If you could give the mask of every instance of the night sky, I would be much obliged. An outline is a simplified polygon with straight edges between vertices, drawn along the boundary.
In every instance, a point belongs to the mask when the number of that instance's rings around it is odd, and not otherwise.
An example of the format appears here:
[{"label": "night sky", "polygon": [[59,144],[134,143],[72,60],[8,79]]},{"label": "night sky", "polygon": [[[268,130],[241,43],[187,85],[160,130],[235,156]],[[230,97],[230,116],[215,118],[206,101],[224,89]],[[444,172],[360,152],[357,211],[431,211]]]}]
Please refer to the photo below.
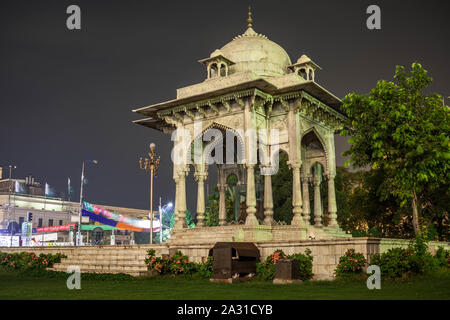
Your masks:
[{"label": "night sky", "polygon": [[[283,47],[294,62],[305,53],[323,68],[316,76],[316,81],[342,99],[349,92],[367,93],[379,79],[391,80],[396,65],[410,66],[413,61],[421,62],[435,80],[431,90],[450,97],[450,46],[449,1],[367,1],[357,0],[335,1],[143,1],[46,1],[28,1],[8,0],[0,3],[0,165],[18,165],[12,176],[20,179],[30,174],[43,183],[47,182],[61,192],[67,192],[67,178],[70,177],[76,190],[75,201],[79,196],[81,164],[84,159],[97,159],[100,164],[87,167],[86,200],[96,203],[148,209],[149,176],[138,168],[138,158],[146,154],[150,142],[155,142],[162,161],[156,183],[155,200],[161,196],[164,203],[174,198],[174,187],[170,157],[171,145],[170,136],[132,123],[140,115],[132,113],[133,109],[176,98],[176,89],[204,81],[206,70],[198,61],[246,30],[247,8],[251,3],[255,30]],[[70,31],[66,28],[66,8],[73,3],[79,5],[82,12],[82,30]],[[366,29],[366,7],[374,3],[381,7],[382,29],[373,31]],[[195,213],[196,186],[191,173],[188,179],[188,209]],[[346,149],[346,138],[338,137],[336,149],[339,166],[344,162],[340,154]]]}]

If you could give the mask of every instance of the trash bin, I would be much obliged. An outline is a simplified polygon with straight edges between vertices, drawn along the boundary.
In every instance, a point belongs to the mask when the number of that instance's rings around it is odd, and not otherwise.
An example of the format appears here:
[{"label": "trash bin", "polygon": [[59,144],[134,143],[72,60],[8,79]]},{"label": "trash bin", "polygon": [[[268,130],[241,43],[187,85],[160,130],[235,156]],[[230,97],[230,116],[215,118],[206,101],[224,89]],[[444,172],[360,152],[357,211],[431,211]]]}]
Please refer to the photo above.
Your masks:
[{"label": "trash bin", "polygon": [[221,281],[229,282],[246,280],[252,277],[256,274],[256,263],[259,262],[260,254],[258,248],[253,243],[247,242],[218,242],[209,251],[209,256],[213,256],[213,270],[212,281],[216,280]]}]

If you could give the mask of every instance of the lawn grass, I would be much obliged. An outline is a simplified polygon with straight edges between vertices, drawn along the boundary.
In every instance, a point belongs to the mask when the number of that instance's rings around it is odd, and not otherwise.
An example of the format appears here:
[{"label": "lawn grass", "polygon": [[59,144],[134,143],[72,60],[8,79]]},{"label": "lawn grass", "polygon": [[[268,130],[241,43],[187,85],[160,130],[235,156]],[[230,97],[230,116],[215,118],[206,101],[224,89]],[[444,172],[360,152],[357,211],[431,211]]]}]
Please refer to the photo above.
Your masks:
[{"label": "lawn grass", "polygon": [[382,281],[382,290],[368,290],[365,281],[310,281],[299,284],[283,285],[274,285],[270,282],[254,281],[234,284],[212,283],[205,279],[161,277],[147,278],[138,278],[131,280],[81,280],[81,290],[67,290],[65,279],[58,278],[38,277],[25,276],[16,272],[0,271],[0,300],[17,299],[108,299],[192,300],[199,300],[203,299],[214,300],[276,300],[335,299],[441,299],[450,300],[450,271],[398,281]]}]

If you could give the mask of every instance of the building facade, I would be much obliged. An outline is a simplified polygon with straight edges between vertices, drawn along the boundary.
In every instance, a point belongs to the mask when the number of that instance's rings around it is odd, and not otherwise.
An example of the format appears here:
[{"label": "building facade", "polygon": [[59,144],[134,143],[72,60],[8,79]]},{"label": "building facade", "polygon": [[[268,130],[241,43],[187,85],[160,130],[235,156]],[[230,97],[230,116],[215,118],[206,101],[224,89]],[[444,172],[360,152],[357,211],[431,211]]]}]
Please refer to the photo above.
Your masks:
[{"label": "building facade", "polygon": [[[27,221],[28,212],[32,214],[32,228],[38,230],[43,233],[43,228],[65,226],[67,230],[62,231],[58,231],[58,237],[57,241],[66,243],[72,241],[69,237],[69,225],[78,223],[79,219],[79,202],[66,201],[60,198],[49,197],[44,195],[45,191],[39,182],[35,181],[31,176],[24,179],[3,179],[0,175],[0,228],[7,234],[20,234],[22,228],[22,224]],[[90,225],[89,226],[82,225],[82,231],[85,235],[84,239],[100,242],[107,245],[110,235],[114,232],[116,244],[132,244],[134,239],[134,232],[125,230],[112,230],[98,224],[91,225],[88,217],[82,217],[82,223]],[[98,205],[101,207],[119,214],[134,218],[148,219],[148,211],[146,210],[105,205]]]}]

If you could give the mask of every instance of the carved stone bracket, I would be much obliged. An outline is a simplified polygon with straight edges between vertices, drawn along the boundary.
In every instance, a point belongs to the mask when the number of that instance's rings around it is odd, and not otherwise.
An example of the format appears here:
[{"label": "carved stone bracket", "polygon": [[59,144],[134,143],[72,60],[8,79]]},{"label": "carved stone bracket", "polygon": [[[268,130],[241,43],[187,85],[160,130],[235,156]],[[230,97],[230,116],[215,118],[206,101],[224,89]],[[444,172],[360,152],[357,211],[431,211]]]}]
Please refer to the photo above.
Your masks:
[{"label": "carved stone bracket", "polygon": [[290,106],[288,101],[284,99],[280,99],[280,102],[282,106],[283,106],[286,111],[289,111],[290,110]]},{"label": "carved stone bracket", "polygon": [[184,119],[182,115],[181,114],[177,112],[173,112],[173,114],[182,124],[184,120]]},{"label": "carved stone bracket", "polygon": [[169,116],[164,116],[163,118],[166,123],[172,125],[177,126],[178,122],[176,120]]},{"label": "carved stone bracket", "polygon": [[197,111],[204,117],[208,116],[207,115],[205,111],[202,107],[198,106],[196,106]]},{"label": "carved stone bracket", "polygon": [[243,108],[245,107],[245,103],[243,99],[239,98],[236,98],[235,101]]},{"label": "carved stone bracket", "polygon": [[220,113],[220,112],[217,106],[213,103],[208,103],[208,105],[218,116]]},{"label": "carved stone bracket", "polygon": [[224,101],[222,102],[228,113],[229,112],[230,112],[232,108],[231,107],[230,103],[228,101]]},{"label": "carved stone bracket", "polygon": [[186,108],[184,109],[186,110],[184,110],[186,114],[190,119],[194,120],[195,118],[194,112],[193,114],[192,111]]}]

